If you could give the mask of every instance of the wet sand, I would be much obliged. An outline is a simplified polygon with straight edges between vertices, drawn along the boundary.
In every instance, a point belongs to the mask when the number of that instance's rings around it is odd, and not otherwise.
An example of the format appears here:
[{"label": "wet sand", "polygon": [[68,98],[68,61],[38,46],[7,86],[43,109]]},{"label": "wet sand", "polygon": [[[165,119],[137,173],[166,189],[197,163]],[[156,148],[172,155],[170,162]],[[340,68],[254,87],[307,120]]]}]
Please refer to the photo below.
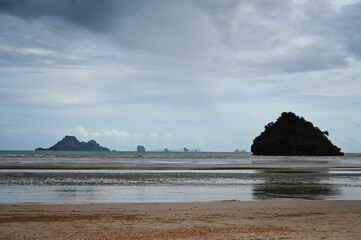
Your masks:
[{"label": "wet sand", "polygon": [[41,169],[45,170],[52,169],[66,169],[70,170],[93,169],[106,169],[113,170],[117,169],[126,170],[223,170],[260,169],[286,169],[310,170],[345,169],[361,169],[361,154],[346,154],[346,156],[323,156],[319,157],[303,156],[256,156],[248,154],[220,153],[178,153],[174,152],[170,153],[150,152],[139,154],[133,153],[131,156],[121,152],[96,154],[89,152],[77,152],[73,153],[65,152],[51,152],[41,153],[32,152],[25,154],[18,154],[15,152],[7,154],[1,154],[0,150],[0,169]]},{"label": "wet sand", "polygon": [[361,192],[361,170],[302,170],[290,168],[286,170],[282,169],[272,170],[268,169],[262,170],[56,170],[0,169],[0,203],[19,203],[70,204],[126,202],[141,203],[182,202],[196,202],[230,200],[230,199],[243,201],[292,199],[307,200],[360,200]]},{"label": "wet sand", "polygon": [[136,203],[47,205],[36,204],[28,205],[0,205],[0,239],[358,239],[361,235],[361,201],[253,201],[249,202],[235,201],[224,201],[220,202],[194,203],[160,203],[142,204]]}]

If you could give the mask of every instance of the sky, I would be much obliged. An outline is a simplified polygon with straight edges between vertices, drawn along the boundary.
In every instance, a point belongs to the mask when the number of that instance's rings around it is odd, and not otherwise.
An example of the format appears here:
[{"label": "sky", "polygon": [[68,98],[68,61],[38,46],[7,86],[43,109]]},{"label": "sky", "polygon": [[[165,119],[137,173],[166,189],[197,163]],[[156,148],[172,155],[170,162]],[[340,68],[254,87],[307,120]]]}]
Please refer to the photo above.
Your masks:
[{"label": "sky", "polygon": [[76,136],[80,141],[95,140],[103,146],[120,151],[134,151],[138,145],[144,145],[147,150],[197,148],[203,151],[220,151],[249,150],[254,138],[262,132],[267,123],[276,121],[282,112],[293,112],[311,122],[323,131],[328,131],[330,140],[345,152],[361,152],[361,1],[353,0],[236,0],[150,0],[0,0],[0,150],[32,150],[38,147],[50,147],[66,135]]}]

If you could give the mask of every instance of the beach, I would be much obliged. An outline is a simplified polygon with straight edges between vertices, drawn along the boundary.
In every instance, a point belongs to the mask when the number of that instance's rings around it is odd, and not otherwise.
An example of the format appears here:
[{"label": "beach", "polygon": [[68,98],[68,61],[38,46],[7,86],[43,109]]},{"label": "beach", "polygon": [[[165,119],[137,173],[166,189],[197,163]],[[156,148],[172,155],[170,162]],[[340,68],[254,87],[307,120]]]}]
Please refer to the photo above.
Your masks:
[{"label": "beach", "polygon": [[152,0],[0,0],[0,240],[45,240],[200,239],[204,240],[269,239],[361,239],[361,0],[306,1],[226,0]]},{"label": "beach", "polygon": [[0,239],[132,239],[358,239],[361,234],[361,184],[361,155],[348,155],[344,157],[259,157],[247,155],[212,153],[183,154],[177,153],[147,153],[141,156],[118,153],[103,155],[90,155],[86,153],[23,153],[15,152],[0,154]]},{"label": "beach", "polygon": [[0,206],[1,213],[0,224],[0,239],[358,239],[361,234],[361,201],[220,201],[216,202],[188,203],[147,203],[77,204],[55,205],[49,204],[4,204]]}]

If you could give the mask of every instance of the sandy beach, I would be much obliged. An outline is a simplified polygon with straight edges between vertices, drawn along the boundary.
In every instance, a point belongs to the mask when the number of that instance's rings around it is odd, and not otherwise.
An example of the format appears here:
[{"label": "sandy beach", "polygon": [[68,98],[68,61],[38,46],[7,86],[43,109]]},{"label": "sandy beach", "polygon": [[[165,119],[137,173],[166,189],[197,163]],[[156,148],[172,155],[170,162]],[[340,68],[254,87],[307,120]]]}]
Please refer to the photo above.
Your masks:
[{"label": "sandy beach", "polygon": [[0,205],[0,239],[358,239],[361,235],[361,201],[252,201],[248,202],[238,201],[222,201],[220,202],[186,203],[155,203],[145,204],[133,203],[61,205],[25,204],[12,205],[8,204]]}]

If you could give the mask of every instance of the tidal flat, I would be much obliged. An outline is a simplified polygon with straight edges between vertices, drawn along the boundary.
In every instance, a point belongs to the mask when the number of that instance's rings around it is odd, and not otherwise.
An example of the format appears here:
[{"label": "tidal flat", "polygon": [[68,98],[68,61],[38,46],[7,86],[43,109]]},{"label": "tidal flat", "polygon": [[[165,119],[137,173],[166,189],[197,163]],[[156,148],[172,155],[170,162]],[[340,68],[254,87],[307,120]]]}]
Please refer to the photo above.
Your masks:
[{"label": "tidal flat", "polygon": [[361,154],[351,154],[340,157],[281,157],[253,156],[249,154],[223,153],[150,153],[140,154],[132,152],[124,153],[96,154],[88,152],[47,152],[43,153],[33,152],[2,152],[0,156],[0,203],[50,203],[54,204],[65,203],[105,203],[128,202],[140,203],[165,202],[193,202],[234,200],[249,201],[272,200],[361,200]]}]

